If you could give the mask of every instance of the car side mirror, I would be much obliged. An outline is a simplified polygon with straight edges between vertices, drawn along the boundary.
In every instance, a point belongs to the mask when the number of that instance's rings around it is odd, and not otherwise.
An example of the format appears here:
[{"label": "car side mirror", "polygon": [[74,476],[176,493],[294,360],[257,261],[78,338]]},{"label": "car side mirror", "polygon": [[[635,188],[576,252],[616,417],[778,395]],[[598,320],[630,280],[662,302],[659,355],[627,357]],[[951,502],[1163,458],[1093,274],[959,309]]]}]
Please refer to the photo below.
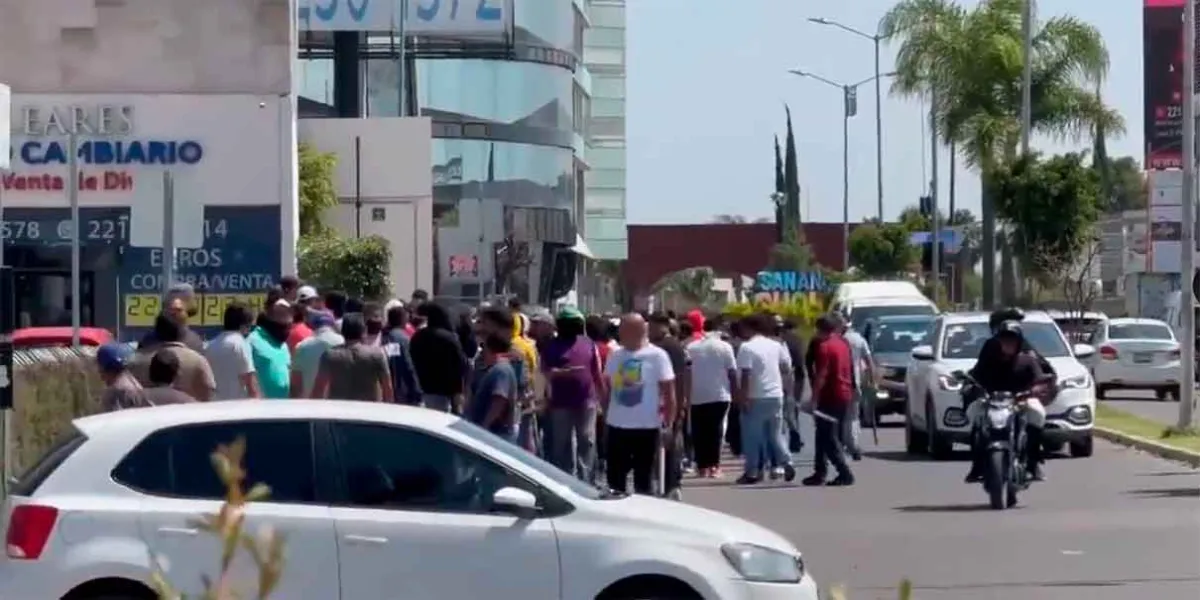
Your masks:
[{"label": "car side mirror", "polygon": [[911,352],[912,358],[919,361],[928,361],[933,360],[933,348],[929,345],[921,345],[913,348]]},{"label": "car side mirror", "polygon": [[510,486],[502,488],[495,492],[492,498],[492,511],[511,514],[521,518],[530,518],[538,513],[538,502],[535,495],[525,490]]},{"label": "car side mirror", "polygon": [[1076,358],[1083,359],[1089,358],[1095,355],[1096,351],[1095,347],[1089,344],[1075,344],[1073,347],[1073,352]]}]

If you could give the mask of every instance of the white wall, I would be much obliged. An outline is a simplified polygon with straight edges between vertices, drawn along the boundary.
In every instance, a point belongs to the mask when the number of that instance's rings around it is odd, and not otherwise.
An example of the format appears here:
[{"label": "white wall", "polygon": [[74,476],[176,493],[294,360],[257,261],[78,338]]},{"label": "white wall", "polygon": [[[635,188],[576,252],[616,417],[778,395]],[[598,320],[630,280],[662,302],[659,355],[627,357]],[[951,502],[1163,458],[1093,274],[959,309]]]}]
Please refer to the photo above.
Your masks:
[{"label": "white wall", "polygon": [[[356,235],[356,219],[363,235],[379,235],[388,240],[392,251],[391,277],[396,297],[408,298],[416,288],[432,290],[433,280],[432,171],[432,143],[430,118],[330,119],[305,119],[298,122],[300,139],[337,156],[336,183],[341,202],[332,219],[343,235]],[[356,190],[363,204],[357,219],[355,207]],[[383,220],[376,220],[376,209],[383,209]],[[359,145],[358,168],[355,160],[356,138]]]},{"label": "white wall", "polygon": [[0,5],[0,78],[18,93],[242,93],[253,92],[286,95],[292,92],[291,70],[295,45],[295,23],[287,0],[5,0]]}]

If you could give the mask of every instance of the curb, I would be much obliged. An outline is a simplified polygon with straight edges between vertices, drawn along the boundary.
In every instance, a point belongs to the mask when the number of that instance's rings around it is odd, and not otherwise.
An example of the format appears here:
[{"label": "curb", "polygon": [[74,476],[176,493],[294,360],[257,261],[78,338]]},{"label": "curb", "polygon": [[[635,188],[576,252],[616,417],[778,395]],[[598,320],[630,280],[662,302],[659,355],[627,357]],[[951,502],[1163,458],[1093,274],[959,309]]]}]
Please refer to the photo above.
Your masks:
[{"label": "curb", "polygon": [[1181,449],[1164,443],[1138,436],[1131,435],[1115,429],[1096,425],[1093,429],[1094,435],[1110,442],[1129,447],[1161,458],[1185,463],[1195,468],[1200,467],[1200,452]]}]

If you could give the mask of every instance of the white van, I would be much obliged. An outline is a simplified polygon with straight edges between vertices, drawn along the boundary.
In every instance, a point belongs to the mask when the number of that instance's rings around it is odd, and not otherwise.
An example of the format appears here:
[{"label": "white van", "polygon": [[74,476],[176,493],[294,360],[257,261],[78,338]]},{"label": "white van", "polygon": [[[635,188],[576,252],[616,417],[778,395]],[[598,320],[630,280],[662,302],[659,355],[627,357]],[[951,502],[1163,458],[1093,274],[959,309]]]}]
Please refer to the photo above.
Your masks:
[{"label": "white van", "polygon": [[886,316],[935,315],[940,312],[936,304],[927,298],[913,283],[905,281],[872,281],[868,282],[849,282],[841,284],[835,293],[833,308],[849,317],[853,328],[861,332],[869,321]]}]

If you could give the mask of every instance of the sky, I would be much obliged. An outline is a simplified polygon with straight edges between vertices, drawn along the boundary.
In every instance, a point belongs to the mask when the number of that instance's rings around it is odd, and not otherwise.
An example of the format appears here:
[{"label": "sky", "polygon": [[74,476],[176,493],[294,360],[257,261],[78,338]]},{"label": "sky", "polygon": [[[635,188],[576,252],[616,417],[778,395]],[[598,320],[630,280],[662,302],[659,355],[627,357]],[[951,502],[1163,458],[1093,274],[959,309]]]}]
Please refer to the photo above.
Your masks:
[{"label": "sky", "polygon": [[[629,223],[704,223],[723,213],[753,219],[773,215],[769,196],[774,189],[773,135],[783,140],[786,129],[785,103],[791,108],[796,138],[804,220],[814,222],[841,222],[843,190],[842,99],[838,88],[787,73],[790,68],[808,71],[838,82],[853,83],[874,75],[872,42],[839,29],[807,22],[810,17],[824,17],[870,33],[893,0],[852,0],[840,2],[793,0],[632,0],[627,1],[627,215]],[[1142,2],[1130,0],[1038,0],[1039,17],[1070,13],[1099,28],[1111,56],[1110,72],[1103,91],[1105,101],[1124,115],[1126,135],[1108,139],[1109,155],[1142,157]],[[893,220],[905,206],[915,205],[928,186],[930,165],[927,118],[920,103],[891,96],[885,83],[882,101],[884,217]],[[849,122],[849,216],[852,223],[877,214],[875,102],[873,85],[859,91],[858,115]],[[960,164],[957,170],[956,207],[979,213],[979,175]],[[1090,148],[1090,141],[1033,139],[1035,149],[1051,152]],[[942,148],[939,159],[940,199],[944,211],[949,195],[949,153]],[[880,72],[891,71],[896,48],[883,45]]]}]

